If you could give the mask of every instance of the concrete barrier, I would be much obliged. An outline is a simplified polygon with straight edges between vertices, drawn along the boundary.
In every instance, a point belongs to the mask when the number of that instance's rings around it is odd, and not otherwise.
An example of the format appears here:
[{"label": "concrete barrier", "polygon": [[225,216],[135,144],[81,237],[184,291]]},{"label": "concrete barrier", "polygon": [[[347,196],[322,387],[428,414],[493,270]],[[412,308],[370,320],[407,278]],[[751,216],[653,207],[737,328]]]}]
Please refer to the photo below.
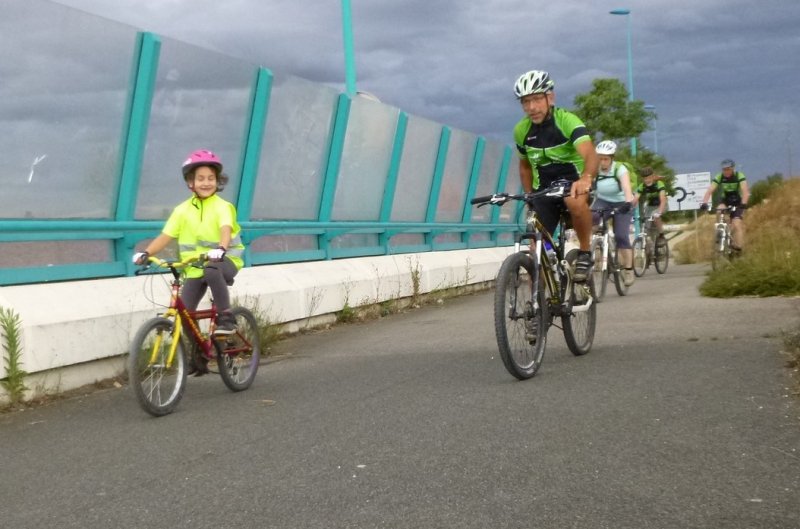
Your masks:
[{"label": "concrete barrier", "polygon": [[[26,399],[61,392],[123,374],[124,356],[134,333],[144,321],[156,315],[169,298],[168,275],[145,276],[3,287],[0,291],[0,306],[13,310],[20,317],[22,328],[22,347],[21,368],[28,372]],[[311,319],[341,311],[345,304],[353,307],[413,296],[416,282],[419,294],[494,280],[500,264],[513,248],[512,247],[409,254],[253,267],[241,270],[231,290],[232,299],[242,305],[259,307],[272,323],[282,323],[288,333],[304,327]],[[0,367],[0,379],[5,377],[6,361]],[[0,401],[8,399],[4,389],[0,388]]]}]

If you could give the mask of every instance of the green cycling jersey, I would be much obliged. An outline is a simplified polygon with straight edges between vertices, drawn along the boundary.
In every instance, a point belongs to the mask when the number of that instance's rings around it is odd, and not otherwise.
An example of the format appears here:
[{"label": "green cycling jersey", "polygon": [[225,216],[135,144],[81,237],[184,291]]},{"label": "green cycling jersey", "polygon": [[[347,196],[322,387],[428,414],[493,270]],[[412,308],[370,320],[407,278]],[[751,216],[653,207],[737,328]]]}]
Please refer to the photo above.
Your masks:
[{"label": "green cycling jersey", "polygon": [[575,114],[558,107],[552,107],[550,115],[545,121],[537,125],[526,116],[519,121],[514,128],[513,135],[520,158],[527,159],[533,169],[533,177],[532,188],[536,189],[558,179],[577,180],[584,167],[584,161],[576,149],[576,145],[591,140],[585,125]]},{"label": "green cycling jersey", "polygon": [[747,181],[745,175],[739,171],[735,171],[730,178],[726,178],[722,173],[718,173],[712,180],[712,183],[717,185],[717,188],[721,190],[722,194],[722,201],[728,205],[737,205],[741,203],[741,182]]},{"label": "green cycling jersey", "polygon": [[649,185],[642,183],[637,187],[637,192],[640,196],[640,203],[655,207],[660,205],[660,194],[662,191],[666,191],[666,185],[660,180],[656,180],[655,182]]}]

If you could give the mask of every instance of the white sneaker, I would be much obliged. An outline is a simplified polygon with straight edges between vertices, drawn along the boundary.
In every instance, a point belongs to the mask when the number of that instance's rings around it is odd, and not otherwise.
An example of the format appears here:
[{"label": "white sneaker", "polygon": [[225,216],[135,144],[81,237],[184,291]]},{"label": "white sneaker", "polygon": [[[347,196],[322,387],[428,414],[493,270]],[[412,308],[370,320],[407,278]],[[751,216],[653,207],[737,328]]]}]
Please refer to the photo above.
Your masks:
[{"label": "white sneaker", "polygon": [[623,283],[627,286],[631,286],[634,282],[635,281],[635,277],[632,269],[623,269],[622,274],[623,279]]}]

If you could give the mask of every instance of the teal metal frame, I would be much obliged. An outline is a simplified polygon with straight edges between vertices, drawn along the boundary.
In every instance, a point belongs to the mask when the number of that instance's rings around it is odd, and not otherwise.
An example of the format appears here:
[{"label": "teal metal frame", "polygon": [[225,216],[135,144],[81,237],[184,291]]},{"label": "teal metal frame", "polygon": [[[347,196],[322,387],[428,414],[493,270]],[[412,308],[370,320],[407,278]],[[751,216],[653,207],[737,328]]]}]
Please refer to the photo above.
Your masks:
[{"label": "teal metal frame", "polygon": [[[436,222],[437,210],[450,144],[451,128],[442,126],[424,218],[417,222],[392,222],[391,218],[398,189],[398,179],[405,146],[409,117],[403,110],[399,112],[378,218],[373,221],[332,221],[332,214],[353,95],[346,93],[338,94],[323,165],[324,171],[316,219],[284,221],[253,221],[251,217],[274,75],[267,68],[257,68],[254,73],[249,112],[241,153],[239,187],[236,191],[236,206],[246,248],[245,266],[293,262],[497,246],[513,244],[513,237],[508,241],[499,241],[499,234],[516,232],[519,228],[515,222],[500,222],[499,208],[493,208],[489,222],[471,222],[472,206],[469,202],[478,186],[486,143],[485,138],[477,137],[468,176],[464,174],[466,191],[460,222]],[[163,226],[163,220],[135,220],[141,171],[160,56],[161,39],[148,31],[137,35],[131,70],[124,124],[120,137],[120,154],[115,177],[117,181],[115,211],[110,219],[0,219],[0,243],[76,243],[79,251],[81,241],[107,241],[109,248],[107,261],[0,268],[0,286],[134,275],[135,267],[129,259],[137,244],[158,234]],[[261,237],[275,235],[312,236],[317,247],[289,252],[252,252],[249,243]],[[354,233],[377,234],[377,245],[337,248],[330,243],[337,237]],[[511,146],[506,146],[497,174],[496,191],[504,191],[512,153]],[[404,234],[421,235],[421,244],[391,246],[392,237]],[[458,241],[437,242],[437,236],[447,233],[458,233]],[[472,233],[488,232],[489,240],[471,242]]]}]

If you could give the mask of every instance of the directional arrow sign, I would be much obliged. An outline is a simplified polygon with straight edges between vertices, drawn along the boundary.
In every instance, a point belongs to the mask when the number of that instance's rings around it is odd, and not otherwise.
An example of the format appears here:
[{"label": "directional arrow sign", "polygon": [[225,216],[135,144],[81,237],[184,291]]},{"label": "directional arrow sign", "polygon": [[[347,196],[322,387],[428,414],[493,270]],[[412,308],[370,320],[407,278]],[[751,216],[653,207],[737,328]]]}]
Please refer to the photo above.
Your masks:
[{"label": "directional arrow sign", "polygon": [[669,211],[676,211],[699,210],[703,197],[711,182],[711,174],[708,172],[699,173],[679,174],[675,176],[675,195],[668,198]]}]

